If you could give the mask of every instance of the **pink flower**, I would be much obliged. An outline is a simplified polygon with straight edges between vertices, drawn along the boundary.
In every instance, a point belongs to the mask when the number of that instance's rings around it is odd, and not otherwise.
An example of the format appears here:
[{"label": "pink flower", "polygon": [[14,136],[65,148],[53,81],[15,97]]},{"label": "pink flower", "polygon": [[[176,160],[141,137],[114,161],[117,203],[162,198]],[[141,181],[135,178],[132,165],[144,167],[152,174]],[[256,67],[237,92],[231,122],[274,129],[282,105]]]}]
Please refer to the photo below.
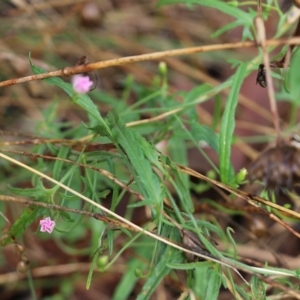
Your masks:
[{"label": "pink flower", "polygon": [[90,80],[89,76],[84,76],[80,74],[73,76],[71,81],[73,86],[73,88],[77,93],[82,94],[89,92],[94,83]]},{"label": "pink flower", "polygon": [[53,230],[56,224],[54,220],[53,222],[50,217],[48,217],[42,220],[40,220],[40,226],[41,226],[40,230],[41,232],[45,232],[52,233]]}]

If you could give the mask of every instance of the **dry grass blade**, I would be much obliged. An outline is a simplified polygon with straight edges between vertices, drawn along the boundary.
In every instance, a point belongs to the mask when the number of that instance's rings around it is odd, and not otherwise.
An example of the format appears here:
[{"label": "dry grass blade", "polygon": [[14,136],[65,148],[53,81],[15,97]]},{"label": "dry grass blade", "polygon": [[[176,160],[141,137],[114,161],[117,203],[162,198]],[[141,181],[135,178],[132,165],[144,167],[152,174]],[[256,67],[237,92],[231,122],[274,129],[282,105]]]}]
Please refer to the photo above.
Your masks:
[{"label": "dry grass blade", "polygon": [[[111,218],[100,214],[99,213],[95,213],[83,210],[74,209],[58,205],[41,202],[39,202],[32,200],[24,198],[8,196],[4,195],[0,195],[0,201],[10,202],[15,203],[20,203],[25,205],[29,205],[47,208],[48,209],[58,211],[63,211],[77,214],[89,217],[92,217],[96,219],[106,223],[114,226],[118,228],[122,228],[137,232],[141,232],[135,228],[116,219]],[[1,241],[0,239],[0,243],[1,245]]]},{"label": "dry grass blade", "polygon": [[[186,248],[180,246],[172,242],[138,226],[117,214],[111,211],[105,207],[97,203],[83,195],[65,185],[50,177],[22,163],[0,152],[0,157],[34,173],[39,176],[59,186],[85,201],[93,205],[106,213],[111,216],[114,217],[121,222],[129,226],[133,230],[144,234],[184,252],[186,252],[199,257],[205,259],[219,263],[233,269],[237,271],[235,266],[230,265],[230,263],[226,263],[219,260],[210,256],[190,250]],[[246,269],[245,271],[251,273],[251,271]]]},{"label": "dry grass blade", "polygon": [[131,189],[127,185],[123,183],[119,180],[111,173],[105,170],[85,164],[66,159],[56,157],[33,153],[21,151],[11,150],[1,150],[0,148],[0,152],[4,152],[18,154],[22,155],[36,158],[40,158],[48,160],[52,160],[61,161],[66,163],[73,164],[78,166],[96,171],[110,179],[110,180],[129,192],[136,196],[138,199],[143,200],[143,196],[135,191]]},{"label": "dry grass blade", "polygon": [[258,196],[253,195],[226,185],[218,181],[209,178],[187,167],[183,166],[178,166],[179,170],[194,177],[198,178],[217,186],[241,198],[262,211],[269,216],[269,218],[277,222],[283,226],[294,235],[300,238],[300,234],[297,232],[287,224],[281,220],[273,214],[268,212],[262,208],[258,206],[256,202],[258,202],[270,207],[276,209],[287,216],[295,218],[300,220],[300,214],[296,212],[281,206],[262,198]]}]

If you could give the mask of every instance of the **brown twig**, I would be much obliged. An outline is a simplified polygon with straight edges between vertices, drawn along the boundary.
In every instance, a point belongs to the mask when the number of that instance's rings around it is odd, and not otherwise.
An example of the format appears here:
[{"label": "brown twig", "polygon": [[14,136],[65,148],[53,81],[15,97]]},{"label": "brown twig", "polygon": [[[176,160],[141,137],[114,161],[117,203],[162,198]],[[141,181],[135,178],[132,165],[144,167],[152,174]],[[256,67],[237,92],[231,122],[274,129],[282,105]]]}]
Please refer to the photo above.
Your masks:
[{"label": "brown twig", "polygon": [[[62,276],[68,274],[74,274],[74,272],[87,272],[89,271],[91,267],[91,263],[89,262],[87,263],[75,263],[58,265],[56,264],[52,266],[46,266],[35,268],[31,270],[31,273],[34,278],[45,277],[43,276],[60,275]],[[26,274],[21,274],[18,272],[8,272],[10,273],[2,274],[0,276],[0,285],[18,281],[26,278]],[[120,265],[117,269],[119,270]],[[97,269],[94,270],[97,271]]]},{"label": "brown twig", "polygon": [[[193,47],[181,49],[156,52],[151,53],[108,60],[89,64],[63,68],[62,70],[54,71],[41,74],[28,76],[4,81],[0,82],[0,87],[8,86],[16,84],[35,80],[39,80],[52,77],[70,76],[76,74],[93,71],[94,70],[138,62],[145,61],[161,59],[168,57],[175,56],[186,55],[203,52],[219,51],[229,49],[234,49],[252,47],[256,47],[258,43],[250,41],[242,42],[222,44]],[[300,38],[296,38],[286,39],[273,39],[265,41],[266,46],[270,46],[300,44]]]},{"label": "brown twig", "polygon": [[251,195],[245,192],[226,185],[218,181],[209,178],[187,167],[183,166],[177,165],[180,171],[181,171],[192,176],[203,180],[219,187],[241,198],[246,201],[251,205],[257,208],[267,215],[271,219],[280,224],[284,227],[294,235],[300,238],[300,234],[272,213],[269,212],[259,206],[256,202],[258,202],[268,206],[274,208],[288,216],[293,217],[300,220],[300,214],[294,211],[290,210],[275,203],[266,200],[260,197],[255,195]]},{"label": "brown twig", "polygon": [[57,157],[44,155],[40,154],[21,151],[13,150],[6,150],[0,149],[0,152],[2,152],[18,154],[31,157],[40,158],[48,160],[55,160],[77,165],[78,166],[90,169],[95,171],[103,175],[108,178],[113,182],[120,186],[122,188],[135,195],[138,199],[143,200],[144,198],[142,195],[135,191],[131,189],[125,184],[117,179],[113,174],[105,170],[85,164],[77,162],[67,159],[59,158]]},{"label": "brown twig", "polygon": [[21,203],[26,205],[30,205],[37,206],[57,211],[63,211],[91,217],[106,223],[111,224],[115,226],[124,228],[128,229],[132,231],[139,232],[137,229],[116,219],[105,216],[99,213],[95,213],[83,210],[80,210],[66,207],[54,204],[46,203],[32,200],[24,198],[9,196],[4,195],[0,195],[0,201]]},{"label": "brown twig", "polygon": [[271,74],[270,63],[266,40],[265,28],[263,20],[261,16],[261,5],[259,0],[258,5],[258,15],[255,20],[255,22],[257,33],[257,43],[261,45],[263,52],[263,58],[265,69],[266,80],[268,84],[267,85],[268,96],[269,96],[270,107],[273,118],[274,125],[277,137],[277,144],[279,144],[281,140],[280,123],[279,115],[276,101],[275,96],[273,80]]},{"label": "brown twig", "polygon": [[[289,66],[289,63],[290,55],[292,51],[296,45],[294,44],[290,44],[287,50],[285,55],[283,56],[281,60],[277,61],[273,61],[270,63],[270,67],[279,68],[285,68]],[[300,17],[299,19],[296,28],[292,36],[295,37],[299,37],[300,35]]]}]

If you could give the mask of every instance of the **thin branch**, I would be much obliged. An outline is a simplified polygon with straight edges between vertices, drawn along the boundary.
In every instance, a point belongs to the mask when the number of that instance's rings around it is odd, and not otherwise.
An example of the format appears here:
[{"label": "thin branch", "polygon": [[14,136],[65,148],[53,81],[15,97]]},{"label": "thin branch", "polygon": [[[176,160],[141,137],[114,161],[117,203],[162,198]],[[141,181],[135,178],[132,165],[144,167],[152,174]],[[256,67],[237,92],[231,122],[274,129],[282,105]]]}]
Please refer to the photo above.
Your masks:
[{"label": "thin branch", "polygon": [[177,165],[178,169],[183,172],[192,176],[203,180],[219,187],[241,198],[249,203],[250,205],[254,206],[260,210],[270,218],[280,224],[284,227],[294,235],[300,238],[300,233],[297,232],[287,224],[280,219],[275,215],[258,206],[257,202],[261,203],[270,207],[274,208],[288,216],[293,217],[300,220],[300,214],[292,210],[290,210],[275,203],[266,200],[258,196],[249,194],[245,192],[226,185],[218,181],[209,178],[187,167],[183,166]]},{"label": "thin branch", "polygon": [[[60,275],[62,276],[70,273],[73,274],[76,272],[87,272],[89,271],[91,267],[91,263],[90,262],[88,263],[75,263],[59,265],[47,266],[32,269],[31,272],[33,277],[36,278],[47,276],[56,275]],[[14,282],[19,281],[26,278],[26,275],[19,272],[8,272],[10,273],[2,274],[0,276],[0,283],[1,285]],[[97,271],[98,272],[96,268],[95,271]]]},{"label": "thin branch", "polygon": [[24,198],[9,196],[4,195],[0,195],[0,201],[10,202],[21,203],[26,205],[30,205],[37,206],[49,209],[49,210],[62,211],[73,213],[86,216],[88,217],[92,217],[103,222],[108,223],[113,225],[131,230],[131,231],[140,232],[140,231],[133,227],[123,223],[118,220],[102,215],[99,213],[95,213],[83,210],[80,210],[66,207],[54,204],[53,204],[37,201],[32,200]]},{"label": "thin branch", "polygon": [[[257,42],[247,41],[245,42],[230,43],[224,44],[210,45],[180,49],[157,52],[152,53],[133,56],[125,57],[104,61],[82,65],[71,67],[67,67],[57,71],[54,71],[41,74],[28,76],[4,81],[0,82],[0,87],[8,86],[35,80],[39,80],[52,77],[70,76],[76,74],[88,72],[99,69],[105,68],[144,61],[155,60],[173,56],[187,55],[191,54],[204,52],[219,51],[231,49],[246,48],[253,47],[257,47]],[[267,40],[266,43],[267,46],[287,45],[300,45],[300,38],[293,38],[289,39],[275,39]]]},{"label": "thin branch", "polygon": [[[144,234],[161,242],[179,250],[199,257],[203,259],[215,262],[230,268],[237,272],[237,269],[242,270],[245,272],[261,277],[261,276],[254,271],[245,266],[241,264],[231,260],[226,263],[220,260],[213,257],[190,250],[179,245],[162,237],[140,227],[106,208],[83,195],[60,182],[20,162],[0,152],[0,157],[17,165],[59,186],[85,201],[93,205],[106,213],[111,216],[114,217],[123,224],[127,224],[132,230],[143,233]],[[291,274],[283,272],[279,273],[275,271],[267,270],[270,272],[276,274],[291,276]]]},{"label": "thin branch", "polygon": [[[121,222],[128,225],[133,230],[140,232],[163,243],[168,245],[181,251],[192,254],[206,260],[213,261],[220,264],[228,267],[234,270],[236,270],[236,267],[229,263],[225,263],[219,260],[206,255],[195,252],[185,248],[166,239],[149,231],[144,229],[128,220],[124,218],[112,211],[87,197],[74,190],[60,182],[26,165],[21,162],[10,157],[0,152],[0,157],[25,169],[59,186],[64,189],[83,200],[89,203],[113,217],[114,217]],[[246,272],[253,274],[255,273],[247,268],[239,265],[237,268],[242,269]]]},{"label": "thin branch", "polygon": [[274,125],[277,137],[277,143],[281,142],[280,123],[279,114],[275,97],[274,86],[272,76],[271,77],[270,61],[267,47],[266,40],[265,28],[263,20],[261,16],[261,8],[259,5],[258,11],[258,15],[255,20],[255,22],[257,33],[257,42],[261,45],[263,52],[263,58],[265,69],[266,80],[268,84],[267,85],[268,96],[269,96],[270,107],[273,118]]},{"label": "thin branch", "polygon": [[[289,66],[289,61],[290,55],[295,46],[295,44],[291,44],[290,46],[289,44],[288,50],[287,50],[285,55],[283,56],[281,60],[277,61],[273,61],[270,63],[270,67],[279,68],[285,68]],[[300,17],[299,19],[296,28],[293,34],[293,37],[299,37],[300,35]]]},{"label": "thin branch", "polygon": [[135,191],[131,189],[125,184],[119,180],[111,173],[107,171],[100,168],[77,162],[67,159],[65,159],[53,156],[49,156],[40,154],[21,151],[13,150],[6,150],[0,149],[0,152],[4,152],[18,154],[31,157],[40,158],[47,160],[51,160],[60,161],[76,165],[81,167],[90,169],[95,171],[110,179],[113,182],[120,186],[120,187],[133,194],[139,199],[142,200],[144,199],[142,195]]}]

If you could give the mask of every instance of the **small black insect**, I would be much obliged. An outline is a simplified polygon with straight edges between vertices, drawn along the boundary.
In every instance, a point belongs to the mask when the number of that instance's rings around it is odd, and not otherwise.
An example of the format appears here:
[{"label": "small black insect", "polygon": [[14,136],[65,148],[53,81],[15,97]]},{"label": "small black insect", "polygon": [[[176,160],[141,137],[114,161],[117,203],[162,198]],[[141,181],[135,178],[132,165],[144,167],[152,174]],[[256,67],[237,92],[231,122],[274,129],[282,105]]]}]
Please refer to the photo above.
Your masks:
[{"label": "small black insect", "polygon": [[256,80],[256,84],[258,83],[261,87],[265,88],[267,87],[267,83],[266,78],[265,69],[263,64],[260,64],[259,67],[257,76]]}]

